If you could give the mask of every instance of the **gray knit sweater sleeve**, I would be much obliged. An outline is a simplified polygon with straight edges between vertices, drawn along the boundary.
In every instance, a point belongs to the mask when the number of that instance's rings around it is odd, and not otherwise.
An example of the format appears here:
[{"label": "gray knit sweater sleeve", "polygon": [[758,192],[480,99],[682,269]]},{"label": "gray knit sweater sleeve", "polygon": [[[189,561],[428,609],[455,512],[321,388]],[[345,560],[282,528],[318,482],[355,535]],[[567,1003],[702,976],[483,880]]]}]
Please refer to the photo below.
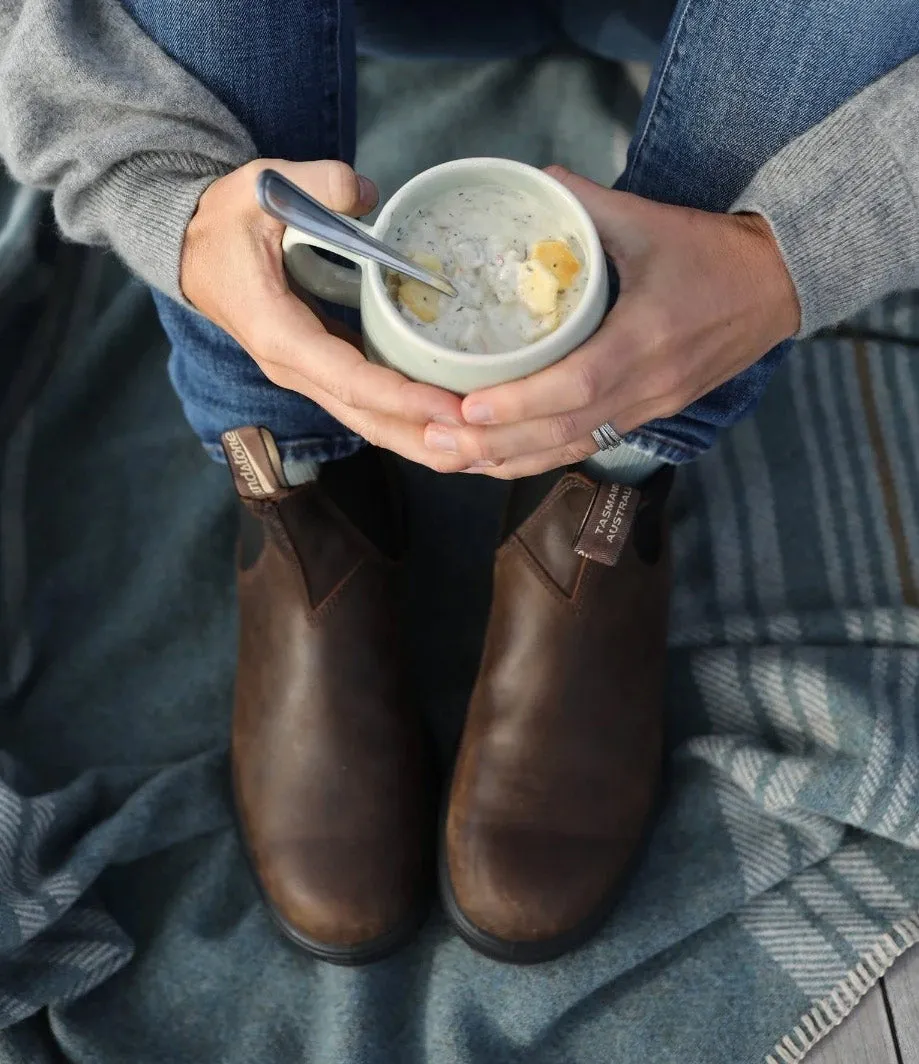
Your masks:
[{"label": "gray knit sweater sleeve", "polygon": [[851,99],[823,121],[785,147],[759,171],[731,209],[759,213],[769,220],[797,291],[802,310],[801,336],[835,323],[891,292],[919,286],[919,55],[907,61]]},{"label": "gray knit sweater sleeve", "polygon": [[0,154],[13,176],[22,183],[53,190],[55,214],[63,234],[76,241],[111,247],[144,280],[180,300],[179,267],[184,231],[202,192],[210,182],[256,155],[248,133],[209,91],[168,57],[127,15],[118,0],[0,0]]}]

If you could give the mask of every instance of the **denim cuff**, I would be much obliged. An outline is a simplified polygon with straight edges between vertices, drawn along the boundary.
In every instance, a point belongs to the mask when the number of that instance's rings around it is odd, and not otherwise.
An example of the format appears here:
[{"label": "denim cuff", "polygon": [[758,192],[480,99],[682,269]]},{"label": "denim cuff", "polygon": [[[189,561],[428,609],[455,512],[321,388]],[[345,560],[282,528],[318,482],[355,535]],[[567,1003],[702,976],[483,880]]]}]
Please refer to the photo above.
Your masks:
[{"label": "denim cuff", "polygon": [[655,458],[666,464],[679,465],[694,461],[709,449],[710,443],[700,447],[689,447],[643,426],[623,437],[626,444],[650,458]]},{"label": "denim cuff", "polygon": [[[322,463],[346,458],[358,452],[367,442],[352,432],[343,432],[335,435],[307,437],[290,440],[276,440],[278,451],[283,465],[290,463],[311,462]],[[203,442],[203,447],[208,456],[218,463],[226,465],[226,458],[222,447],[219,443]]]}]

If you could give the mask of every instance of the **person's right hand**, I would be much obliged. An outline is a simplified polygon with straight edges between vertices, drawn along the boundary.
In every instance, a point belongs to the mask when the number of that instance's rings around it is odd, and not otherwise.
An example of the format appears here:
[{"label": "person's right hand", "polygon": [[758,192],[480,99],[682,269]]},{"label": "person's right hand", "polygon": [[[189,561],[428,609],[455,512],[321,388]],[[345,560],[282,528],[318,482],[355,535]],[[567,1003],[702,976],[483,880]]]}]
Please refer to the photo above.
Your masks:
[{"label": "person's right hand", "polygon": [[281,245],[284,226],[258,208],[255,192],[257,174],[270,166],[334,210],[357,217],[372,209],[378,199],[374,183],[355,174],[346,164],[330,161],[292,163],[279,160],[256,160],[215,181],[204,192],[185,234],[180,279],[183,294],[194,307],[233,337],[248,352],[271,382],[307,396],[367,441],[442,472],[457,472],[469,463],[458,456],[433,452],[424,443],[424,425],[431,421],[461,425],[461,399],[444,390],[411,381],[392,370],[369,363],[360,351],[340,335],[332,335],[314,312],[290,290],[284,273]]}]

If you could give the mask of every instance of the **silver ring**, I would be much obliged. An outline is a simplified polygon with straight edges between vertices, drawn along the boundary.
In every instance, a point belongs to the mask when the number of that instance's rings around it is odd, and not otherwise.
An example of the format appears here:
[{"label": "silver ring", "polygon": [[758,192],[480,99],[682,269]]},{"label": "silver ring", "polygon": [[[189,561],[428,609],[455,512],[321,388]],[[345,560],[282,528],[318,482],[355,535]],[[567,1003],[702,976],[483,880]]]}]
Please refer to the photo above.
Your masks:
[{"label": "silver ring", "polygon": [[614,449],[624,444],[625,440],[616,431],[608,421],[592,431],[591,435],[601,451]]}]

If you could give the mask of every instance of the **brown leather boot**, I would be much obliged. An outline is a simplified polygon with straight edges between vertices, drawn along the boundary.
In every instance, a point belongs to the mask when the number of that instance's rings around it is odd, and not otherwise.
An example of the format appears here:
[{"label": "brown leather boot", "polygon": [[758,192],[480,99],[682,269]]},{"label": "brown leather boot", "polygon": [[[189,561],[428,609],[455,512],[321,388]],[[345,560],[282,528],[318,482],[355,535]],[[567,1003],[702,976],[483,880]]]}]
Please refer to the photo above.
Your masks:
[{"label": "brown leather boot", "polygon": [[[578,471],[564,474],[534,511],[505,541],[497,553],[492,607],[483,656],[455,769],[441,849],[441,889],[447,913],[468,944],[494,959],[527,964],[552,959],[580,944],[602,924],[640,848],[656,805],[662,757],[662,711],[670,572],[663,508],[673,475],[667,467],[642,490],[594,482]],[[533,489],[532,483],[517,486],[518,496]]]},{"label": "brown leather boot", "polygon": [[394,583],[398,567],[377,544],[396,527],[378,453],[369,450],[324,468],[317,482],[286,489],[273,439],[264,429],[244,428],[224,435],[223,444],[244,510],[238,572],[240,629],[232,744],[234,790],[242,836],[256,876],[273,917],[288,936],[316,957],[342,964],[367,963],[385,956],[409,939],[424,919],[430,887],[426,873],[433,848],[429,828],[432,798],[426,786],[420,722],[410,706],[404,682]]}]

